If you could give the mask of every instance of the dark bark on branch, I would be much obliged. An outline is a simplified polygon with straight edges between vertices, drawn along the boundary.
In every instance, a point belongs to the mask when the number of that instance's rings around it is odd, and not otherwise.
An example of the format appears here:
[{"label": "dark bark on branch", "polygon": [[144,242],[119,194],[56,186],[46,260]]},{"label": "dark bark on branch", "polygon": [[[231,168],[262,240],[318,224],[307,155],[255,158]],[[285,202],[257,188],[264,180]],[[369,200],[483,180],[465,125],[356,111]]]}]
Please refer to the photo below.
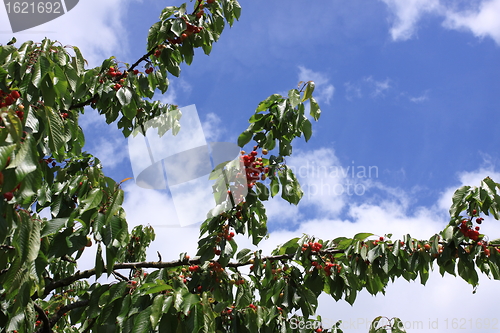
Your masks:
[{"label": "dark bark on branch", "polygon": [[[162,268],[177,267],[187,265],[199,265],[203,263],[198,259],[192,259],[188,260],[179,260],[167,262],[146,262],[124,263],[115,264],[112,270],[147,268],[155,268],[159,269]],[[33,300],[46,297],[50,292],[58,288],[66,287],[79,280],[90,278],[96,274],[95,268],[81,272],[79,271],[73,275],[57,281],[52,282],[47,285],[42,296],[39,296],[36,292],[32,297]],[[295,256],[295,253],[291,254],[277,255],[272,256],[262,257],[263,261],[268,260],[272,261],[289,260]],[[249,261],[245,262],[234,262],[228,263],[226,267],[232,268],[236,268],[253,264]],[[319,252],[319,254],[331,254],[344,253],[345,251],[341,249],[329,248]],[[496,247],[500,247],[500,244],[490,244],[487,246]],[[387,244],[387,246],[392,246],[395,244]],[[103,271],[108,270],[104,266]],[[472,244],[465,243],[464,246]]]},{"label": "dark bark on branch", "polygon": [[[50,332],[50,333],[54,332],[50,329],[55,326],[58,320],[65,315],[65,314],[74,309],[87,306],[89,304],[89,300],[82,300],[84,301],[80,301],[73,303],[69,304],[60,308],[58,312],[55,314],[49,319],[45,316],[47,318],[47,322],[46,324],[44,320],[44,324],[43,327],[37,330],[36,333],[45,333]],[[35,308],[36,310],[36,306],[35,304]]]},{"label": "dark bark on branch", "polygon": [[43,326],[36,332],[47,333],[51,333],[53,332],[50,325],[49,319],[46,314],[44,310],[39,306],[36,304],[34,304],[35,311],[38,313],[38,317],[40,318],[43,323]]}]

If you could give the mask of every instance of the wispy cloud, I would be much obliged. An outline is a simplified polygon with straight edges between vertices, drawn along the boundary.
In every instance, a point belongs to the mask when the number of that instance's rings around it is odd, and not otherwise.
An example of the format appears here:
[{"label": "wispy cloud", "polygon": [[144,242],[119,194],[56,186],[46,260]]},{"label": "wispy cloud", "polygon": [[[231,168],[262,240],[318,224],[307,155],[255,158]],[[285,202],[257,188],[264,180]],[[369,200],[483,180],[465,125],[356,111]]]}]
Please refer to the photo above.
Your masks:
[{"label": "wispy cloud", "polygon": [[354,82],[349,81],[349,82],[344,83],[345,91],[345,98],[350,101],[361,98],[366,94],[373,98],[384,97],[389,90],[394,87],[391,84],[391,79],[387,78],[384,80],[379,80],[375,79],[371,76],[368,76]]},{"label": "wispy cloud", "polygon": [[351,101],[356,98],[360,98],[362,97],[361,88],[359,84],[357,83],[346,82],[345,84],[344,82],[345,92],[345,98],[350,101]]},{"label": "wispy cloud", "polygon": [[[125,14],[129,3],[134,0],[110,0],[104,1],[88,0],[79,2],[77,6],[66,14],[54,20],[22,32],[15,34],[19,44],[27,40],[41,41],[44,37],[59,41],[64,45],[71,44],[79,47],[91,67],[101,65],[103,58],[107,58],[113,55],[118,56],[126,54],[128,50],[127,38],[122,37],[128,33],[124,23]],[[0,9],[0,27],[2,43],[7,42],[12,34],[6,33],[11,30],[6,11]]]},{"label": "wispy cloud", "polygon": [[477,37],[482,38],[489,37],[493,39],[496,43],[500,45],[500,0],[455,1],[435,0],[381,0],[387,5],[391,15],[390,19],[391,23],[390,33],[393,40],[398,41],[403,41],[412,38],[417,34],[418,24],[424,15],[435,15],[443,18],[443,26],[448,29],[469,31]]},{"label": "wispy cloud", "polygon": [[417,27],[417,23],[424,14],[438,11],[441,7],[438,0],[381,0],[387,5],[391,13],[392,26],[390,30],[390,33],[393,40],[406,40],[412,37],[416,33]]},{"label": "wispy cloud", "polygon": [[[408,96],[408,98],[411,102],[416,103],[422,103],[429,100],[429,92],[430,91],[426,90],[419,96]],[[406,95],[405,93],[404,95]]]},{"label": "wispy cloud", "polygon": [[205,121],[202,122],[203,131],[208,142],[215,142],[219,140],[221,136],[224,132],[225,127],[220,124],[222,124],[222,120],[214,113],[208,113],[205,118]]},{"label": "wispy cloud", "polygon": [[369,86],[370,86],[371,90],[370,96],[375,97],[384,96],[384,92],[389,89],[391,88],[390,81],[387,77],[384,81],[378,81],[372,78],[374,77],[370,76],[363,79]]},{"label": "wispy cloud", "polygon": [[444,26],[450,29],[464,30],[472,32],[475,36],[480,38],[489,37],[493,39],[496,43],[500,45],[500,0],[489,0],[485,1],[482,1],[477,8],[460,11],[455,10],[452,8],[446,10]]}]

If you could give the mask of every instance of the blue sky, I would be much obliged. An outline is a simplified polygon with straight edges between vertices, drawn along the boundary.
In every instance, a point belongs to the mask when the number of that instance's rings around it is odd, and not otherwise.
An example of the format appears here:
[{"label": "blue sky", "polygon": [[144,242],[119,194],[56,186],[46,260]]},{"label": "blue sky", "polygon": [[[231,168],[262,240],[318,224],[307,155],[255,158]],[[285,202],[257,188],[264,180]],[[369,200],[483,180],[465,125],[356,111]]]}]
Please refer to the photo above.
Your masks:
[{"label": "blue sky", "polygon": [[[313,80],[317,83],[316,94],[323,111],[320,122],[313,124],[314,133],[309,143],[297,142],[293,155],[287,162],[294,167],[306,171],[301,179],[306,194],[300,206],[295,208],[276,199],[268,204],[271,238],[262,246],[268,252],[276,245],[304,232],[328,239],[363,232],[407,234],[425,238],[441,230],[448,221],[447,212],[453,191],[463,184],[478,185],[481,179],[489,175],[499,183],[500,100],[500,0],[452,1],[436,0],[266,1],[243,1],[241,21],[225,31],[209,57],[199,51],[192,65],[183,67],[180,79],[171,78],[170,91],[159,99],[183,106],[196,104],[208,141],[235,142],[259,102],[272,93],[283,93],[295,87],[300,80]],[[359,318],[374,318],[379,315],[399,316],[405,320],[424,323],[424,329],[415,329],[408,332],[447,332],[444,320],[498,318],[491,295],[500,291],[500,283],[485,280],[475,296],[465,282],[449,276],[442,280],[436,273],[425,286],[400,281],[389,287],[386,297],[372,297],[363,293],[355,306],[323,300],[322,317],[347,321]],[[51,22],[16,35],[18,40],[50,38],[79,46],[92,66],[98,65],[104,57],[115,55],[120,60],[131,63],[144,54],[147,30],[156,20],[163,6],[180,4],[174,1],[88,1],[80,3],[69,13]],[[87,149],[101,158],[106,172],[118,181],[132,175],[126,141],[118,130],[108,127],[91,109],[80,119],[87,134]],[[128,181],[123,188],[127,191],[126,207],[130,224],[151,223],[171,215],[169,197],[163,192],[142,189]],[[164,258],[176,258],[180,249],[195,253],[197,229],[159,227],[157,231],[162,241],[153,243],[152,256],[160,249]],[[324,177],[310,173],[323,167],[333,171],[374,167],[378,172],[370,177]],[[315,189],[350,185],[364,189],[362,195],[338,195]],[[0,33],[4,43],[12,37],[5,12],[0,8]],[[494,239],[500,236],[499,222],[487,221],[482,229]],[[344,332],[366,332],[365,326],[351,326]],[[428,321],[440,318],[439,330],[429,328]],[[468,331],[494,332],[498,330],[480,330],[467,327]]]}]

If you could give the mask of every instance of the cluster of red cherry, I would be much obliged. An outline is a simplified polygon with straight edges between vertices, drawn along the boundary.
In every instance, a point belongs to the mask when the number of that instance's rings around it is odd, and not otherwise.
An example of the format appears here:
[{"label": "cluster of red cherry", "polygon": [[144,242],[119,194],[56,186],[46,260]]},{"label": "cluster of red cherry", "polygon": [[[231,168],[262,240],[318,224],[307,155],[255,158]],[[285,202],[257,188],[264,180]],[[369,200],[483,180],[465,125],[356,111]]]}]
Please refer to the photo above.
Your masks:
[{"label": "cluster of red cherry", "polygon": [[[168,39],[168,42],[172,44],[182,44],[182,42],[192,34],[196,34],[202,31],[204,27],[198,26],[196,26],[187,21],[187,20],[184,16],[183,18],[186,23],[186,30],[178,37],[170,39]],[[205,11],[201,10],[197,12],[196,17],[201,18],[204,14],[204,12]],[[159,53],[157,56],[155,52],[155,56],[159,57]]]},{"label": "cluster of red cherry", "polygon": [[323,245],[317,242],[310,242],[308,243],[304,243],[302,246],[302,252],[305,252],[309,247],[311,250],[311,252],[316,253],[320,251]]},{"label": "cluster of red cherry", "polygon": [[[228,226],[227,224],[222,226],[222,232],[219,232],[215,240],[218,245],[222,240],[222,238],[224,238],[228,241],[231,241],[235,235],[236,234],[232,231],[229,231],[229,224]],[[216,247],[214,247],[214,254],[219,255],[221,254],[221,250]]]},{"label": "cluster of red cherry", "polygon": [[[460,224],[459,228],[462,234],[467,237],[473,240],[473,241],[477,241],[479,238],[480,232],[479,234],[480,227],[478,226],[472,228],[472,223],[470,226],[469,224],[469,220],[465,219]],[[475,220],[477,224],[481,224],[484,219],[480,217],[479,217]],[[473,209],[472,214],[473,216],[477,215],[477,210]]]},{"label": "cluster of red cherry", "polygon": [[342,266],[341,265],[329,262],[328,261],[325,265],[325,267],[323,268],[325,272],[328,276],[332,274],[332,268],[335,269],[336,269],[337,273],[339,273],[341,272]]},{"label": "cluster of red cherry", "polygon": [[13,104],[14,104],[17,99],[20,98],[20,94],[19,91],[15,90],[14,90],[9,93],[5,92],[2,90],[0,90],[0,108],[9,106]]},{"label": "cluster of red cherry", "polygon": [[22,104],[18,106],[18,110],[15,111],[17,116],[18,116],[18,117],[22,122],[24,119],[24,104],[23,106]]},{"label": "cluster of red cherry", "polygon": [[[262,157],[256,157],[259,153],[255,150],[259,147],[254,146],[252,151],[248,154],[245,153],[245,151],[241,151],[241,156],[240,158],[245,167],[246,178],[248,187],[250,190],[254,186],[256,181],[261,180],[265,180],[269,171],[269,167],[264,167],[264,165]],[[267,156],[268,152],[267,149],[262,149],[262,154]]]},{"label": "cluster of red cherry", "polygon": [[[125,81],[125,79],[123,79],[127,76],[127,72],[123,73],[113,66],[110,66],[107,73],[107,76],[111,78],[121,77],[118,82],[117,81],[113,87],[114,90],[117,91],[122,87],[122,85]],[[101,78],[100,83],[102,83],[105,81],[102,79]]]}]

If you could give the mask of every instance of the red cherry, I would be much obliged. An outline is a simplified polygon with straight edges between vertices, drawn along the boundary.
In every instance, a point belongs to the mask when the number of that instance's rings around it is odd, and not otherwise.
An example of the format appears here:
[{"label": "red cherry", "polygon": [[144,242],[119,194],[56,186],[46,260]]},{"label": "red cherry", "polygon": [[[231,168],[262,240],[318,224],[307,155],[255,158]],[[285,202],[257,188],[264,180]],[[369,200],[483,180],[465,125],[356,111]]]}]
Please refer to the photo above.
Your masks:
[{"label": "red cherry", "polygon": [[12,200],[13,196],[13,193],[11,192],[6,192],[8,193],[4,193],[4,195],[3,195],[6,200],[8,201]]},{"label": "red cherry", "polygon": [[15,100],[10,95],[6,97],[5,100],[5,104],[8,106],[14,103]]},{"label": "red cherry", "polygon": [[21,121],[23,121],[24,117],[24,112],[22,111],[18,111],[20,110],[16,111],[16,114]]},{"label": "red cherry", "polygon": [[15,90],[11,92],[10,95],[13,99],[17,99],[20,98],[20,93],[16,90]]}]

